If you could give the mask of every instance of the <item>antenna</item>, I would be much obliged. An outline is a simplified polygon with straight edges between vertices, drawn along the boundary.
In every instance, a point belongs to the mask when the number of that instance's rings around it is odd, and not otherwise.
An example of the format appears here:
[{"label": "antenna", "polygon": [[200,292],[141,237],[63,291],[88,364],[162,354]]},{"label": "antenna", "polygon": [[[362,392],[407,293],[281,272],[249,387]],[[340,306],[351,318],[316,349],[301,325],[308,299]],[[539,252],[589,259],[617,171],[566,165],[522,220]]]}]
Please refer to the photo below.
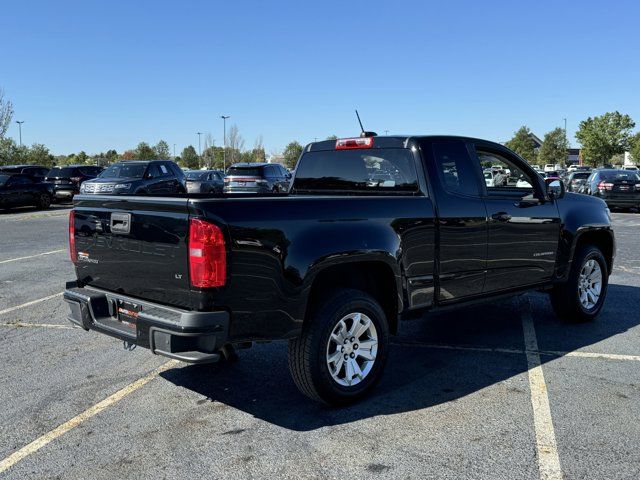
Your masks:
[{"label": "antenna", "polygon": [[361,138],[378,136],[375,132],[373,132],[365,131],[358,112],[356,108],[355,112],[361,129],[361,133],[360,136]]}]

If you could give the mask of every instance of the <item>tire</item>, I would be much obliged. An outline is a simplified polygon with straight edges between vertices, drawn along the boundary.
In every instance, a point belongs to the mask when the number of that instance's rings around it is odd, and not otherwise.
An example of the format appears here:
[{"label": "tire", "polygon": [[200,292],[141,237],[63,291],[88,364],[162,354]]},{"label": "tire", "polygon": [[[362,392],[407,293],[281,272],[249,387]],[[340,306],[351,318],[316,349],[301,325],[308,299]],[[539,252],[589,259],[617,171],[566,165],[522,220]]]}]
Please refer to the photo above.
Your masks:
[{"label": "tire", "polygon": [[[300,336],[290,341],[288,361],[291,374],[296,385],[301,392],[312,399],[334,406],[350,404],[365,396],[380,379],[387,358],[389,345],[389,328],[384,312],[376,300],[362,291],[350,289],[339,289],[318,306],[306,323]],[[364,329],[368,321],[372,322],[359,336],[352,330],[356,322]],[[332,367],[342,366],[334,370],[337,376],[332,375],[329,364],[330,357],[339,357]],[[355,375],[354,361],[363,376]],[[346,362],[341,354],[343,350],[349,356]],[[334,338],[339,338],[340,342],[331,340],[332,334],[336,334]],[[351,333],[355,333],[358,338],[350,337]],[[368,346],[360,348],[359,342]],[[346,379],[351,374],[351,383]],[[345,341],[344,333],[348,333]]]},{"label": "tire", "polygon": [[51,204],[51,199],[49,195],[45,194],[41,194],[38,200],[37,206],[37,210],[38,209],[44,210],[49,208]]},{"label": "tire", "polygon": [[[602,309],[607,293],[609,273],[605,259],[600,250],[592,245],[585,245],[578,251],[572,263],[567,282],[555,286],[550,295],[552,307],[559,318],[576,323],[590,321],[596,318]],[[589,269],[588,265],[593,265],[592,261],[596,263],[600,272],[600,283],[598,299],[593,303],[593,294],[584,294],[581,301],[581,274],[588,273]],[[582,292],[589,290],[593,292],[598,290],[597,288],[587,289],[583,288]],[[591,280],[598,277],[592,273]],[[587,303],[583,303],[586,297]]]}]

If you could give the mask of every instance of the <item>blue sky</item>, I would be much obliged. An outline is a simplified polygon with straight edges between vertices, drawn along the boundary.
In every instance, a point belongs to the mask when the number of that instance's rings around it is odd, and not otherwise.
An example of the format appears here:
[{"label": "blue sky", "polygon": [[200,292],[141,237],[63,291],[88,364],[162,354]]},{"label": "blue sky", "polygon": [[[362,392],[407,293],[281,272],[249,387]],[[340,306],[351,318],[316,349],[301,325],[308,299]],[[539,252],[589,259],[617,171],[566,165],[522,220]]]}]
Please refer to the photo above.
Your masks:
[{"label": "blue sky", "polygon": [[[2,4],[2,55],[0,65],[0,86],[15,105],[15,120],[24,120],[22,141],[45,143],[55,154],[130,149],[142,140],[153,144],[162,138],[179,151],[188,144],[198,145],[195,132],[211,132],[219,146],[222,142],[222,113],[230,115],[249,146],[262,134],[267,152],[281,149],[292,139],[303,143],[330,135],[349,136],[359,133],[353,110],[358,107],[366,127],[379,133],[460,134],[504,141],[523,123],[539,135],[561,124],[566,116],[571,142],[580,119],[618,109],[640,121],[640,39],[637,33],[640,1],[527,2],[455,1],[439,2],[205,2],[122,2],[116,1],[40,2],[25,0]],[[18,139],[17,126],[14,122],[8,134]]]}]

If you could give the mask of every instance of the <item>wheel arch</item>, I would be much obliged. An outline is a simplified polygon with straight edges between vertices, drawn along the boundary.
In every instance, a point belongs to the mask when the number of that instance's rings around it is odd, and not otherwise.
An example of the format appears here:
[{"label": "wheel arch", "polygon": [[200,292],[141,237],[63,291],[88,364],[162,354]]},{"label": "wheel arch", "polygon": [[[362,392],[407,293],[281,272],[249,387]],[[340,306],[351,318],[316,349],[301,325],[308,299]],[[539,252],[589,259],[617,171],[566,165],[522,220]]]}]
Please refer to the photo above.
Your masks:
[{"label": "wheel arch", "polygon": [[402,302],[400,276],[396,269],[387,261],[380,259],[355,259],[327,265],[317,269],[310,284],[305,310],[304,321],[308,321],[316,307],[335,290],[341,288],[351,288],[363,291],[369,294],[379,302],[387,318],[389,329],[393,335],[397,332],[399,313],[402,309]]}]

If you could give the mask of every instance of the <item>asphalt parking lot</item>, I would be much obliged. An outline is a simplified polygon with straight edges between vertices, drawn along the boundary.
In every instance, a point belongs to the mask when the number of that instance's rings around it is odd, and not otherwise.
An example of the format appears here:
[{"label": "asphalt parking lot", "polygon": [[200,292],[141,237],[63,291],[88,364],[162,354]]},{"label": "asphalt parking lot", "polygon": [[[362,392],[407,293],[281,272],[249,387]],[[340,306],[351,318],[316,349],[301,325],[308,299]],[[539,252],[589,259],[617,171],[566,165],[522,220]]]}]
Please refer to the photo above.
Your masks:
[{"label": "asphalt parking lot", "polygon": [[0,478],[320,478],[487,478],[640,479],[640,214],[613,213],[618,252],[604,313],[593,324],[567,325],[555,319],[545,295],[535,294],[404,324],[393,345],[384,378],[370,399],[341,411],[314,404],[297,392],[287,370],[285,343],[262,344],[241,352],[238,361],[210,366],[189,366],[152,355],[144,349],[125,352],[120,341],[71,327],[66,320],[67,308],[61,296],[65,281],[74,278],[67,250],[67,207],[58,206],[45,212],[26,209],[0,215]]}]

